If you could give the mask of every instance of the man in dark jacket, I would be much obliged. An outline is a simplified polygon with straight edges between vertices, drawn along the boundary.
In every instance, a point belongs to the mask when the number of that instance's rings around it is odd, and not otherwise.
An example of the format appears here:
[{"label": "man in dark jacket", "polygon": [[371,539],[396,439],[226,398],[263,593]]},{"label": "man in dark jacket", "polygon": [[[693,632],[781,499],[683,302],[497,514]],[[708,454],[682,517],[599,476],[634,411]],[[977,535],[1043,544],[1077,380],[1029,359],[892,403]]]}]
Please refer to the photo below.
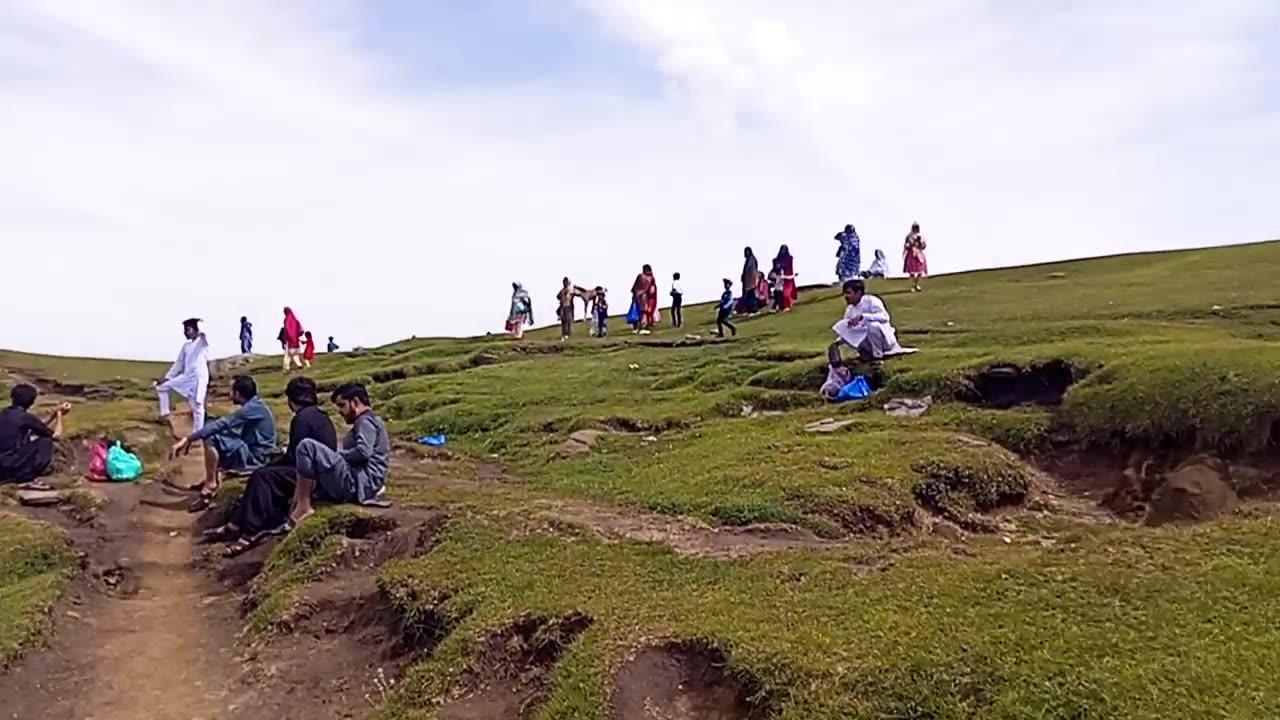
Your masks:
[{"label": "man in dark jacket", "polygon": [[69,403],[62,403],[54,410],[47,423],[29,413],[38,395],[37,388],[28,384],[18,384],[10,392],[12,406],[0,412],[0,483],[16,482],[25,487],[44,486],[35,481],[49,470],[53,457],[54,441],[63,435],[63,417],[72,409]]},{"label": "man in dark jacket", "polygon": [[226,551],[227,556],[237,555],[249,549],[268,536],[282,532],[286,525],[291,502],[295,493],[297,449],[302,442],[309,440],[333,450],[337,447],[336,430],[331,420],[319,406],[315,382],[306,376],[290,379],[285,391],[289,406],[294,414],[290,425],[288,446],[284,455],[265,466],[254,471],[249,477],[244,493],[234,506],[227,523],[206,533],[208,540],[236,540]]}]

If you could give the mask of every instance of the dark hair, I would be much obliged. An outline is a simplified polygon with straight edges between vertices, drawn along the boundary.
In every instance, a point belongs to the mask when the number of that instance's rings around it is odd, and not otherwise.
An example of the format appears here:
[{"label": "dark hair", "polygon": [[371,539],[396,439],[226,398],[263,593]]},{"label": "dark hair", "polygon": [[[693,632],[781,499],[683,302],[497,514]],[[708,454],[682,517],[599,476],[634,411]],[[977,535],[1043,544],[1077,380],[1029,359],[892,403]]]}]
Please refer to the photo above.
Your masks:
[{"label": "dark hair", "polygon": [[357,400],[362,404],[366,406],[370,406],[370,400],[366,389],[363,385],[356,383],[345,383],[332,392],[331,399],[334,403],[341,399],[346,401]]},{"label": "dark hair", "polygon": [[730,288],[733,284],[732,280],[731,280],[727,278],[723,279],[723,281],[724,286],[725,284],[726,289]]},{"label": "dark hair", "polygon": [[29,384],[22,383],[14,386],[11,390],[10,396],[13,406],[20,408],[24,410],[29,410],[34,404],[38,394],[37,388]]},{"label": "dark hair", "polygon": [[652,269],[651,265],[647,264],[643,264],[642,271],[646,273],[651,273]]},{"label": "dark hair", "polygon": [[247,322],[247,318],[246,316],[242,316],[239,321],[243,323]]},{"label": "dark hair", "polygon": [[198,323],[201,321],[197,318],[190,318],[183,321],[184,328],[189,328],[193,330],[197,331],[199,330]]},{"label": "dark hair", "polygon": [[851,279],[844,282],[842,288],[845,293],[853,291],[861,293],[865,293],[865,284],[863,280],[859,279]]},{"label": "dark hair", "polygon": [[675,272],[672,279],[677,280],[681,279],[681,275],[679,272]]},{"label": "dark hair", "polygon": [[913,232],[917,232],[917,234],[920,230],[920,227],[918,223],[913,223],[911,227],[911,231]]},{"label": "dark hair", "polygon": [[317,387],[315,382],[311,379],[306,377],[294,377],[288,383],[285,390],[286,398],[295,405],[302,407],[314,406],[318,405]]},{"label": "dark hair", "polygon": [[257,388],[256,383],[252,377],[245,375],[238,375],[233,377],[232,387],[233,392],[246,400],[252,399],[257,396]]}]

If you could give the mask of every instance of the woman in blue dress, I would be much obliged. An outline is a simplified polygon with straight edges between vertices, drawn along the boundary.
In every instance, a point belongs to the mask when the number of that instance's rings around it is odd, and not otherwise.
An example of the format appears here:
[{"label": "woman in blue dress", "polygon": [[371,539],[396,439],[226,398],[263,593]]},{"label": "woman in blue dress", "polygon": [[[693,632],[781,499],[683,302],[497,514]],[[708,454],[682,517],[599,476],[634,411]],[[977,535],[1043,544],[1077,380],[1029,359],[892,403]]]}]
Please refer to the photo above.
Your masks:
[{"label": "woman in blue dress", "polygon": [[839,242],[840,246],[836,253],[838,260],[836,268],[836,273],[841,283],[859,277],[861,264],[860,259],[860,240],[852,224],[847,224],[843,230],[835,235],[835,239]]}]

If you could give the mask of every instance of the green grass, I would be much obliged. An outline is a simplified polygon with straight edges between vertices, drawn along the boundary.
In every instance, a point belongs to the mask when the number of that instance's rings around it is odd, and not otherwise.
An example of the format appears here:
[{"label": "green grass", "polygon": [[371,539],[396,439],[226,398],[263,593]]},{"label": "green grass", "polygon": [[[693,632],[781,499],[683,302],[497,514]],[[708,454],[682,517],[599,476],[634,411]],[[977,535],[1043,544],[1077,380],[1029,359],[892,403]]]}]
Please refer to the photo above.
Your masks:
[{"label": "green grass", "polygon": [[0,510],[0,667],[5,666],[27,649],[41,640],[49,627],[48,614],[52,606],[61,596],[74,572],[77,558],[64,535],[53,526]]},{"label": "green grass", "polygon": [[[1205,449],[1234,457],[1272,447],[1280,414],[1280,310],[1272,280],[1280,269],[1280,242],[1218,249],[1119,257],[931,278],[918,296],[896,279],[871,284],[891,309],[902,340],[922,352],[886,363],[880,392],[867,402],[825,407],[815,393],[825,374],[824,351],[844,304],[835,289],[805,290],[795,313],[745,320],[736,340],[708,340],[709,306],[687,308],[688,328],[559,344],[553,330],[538,330],[520,345],[501,338],[411,340],[367,351],[318,358],[313,374],[325,388],[350,380],[365,382],[398,438],[443,431],[460,459],[449,472],[463,481],[479,463],[499,463],[513,482],[423,485],[409,465],[398,465],[389,487],[399,503],[442,506],[454,517],[429,554],[385,567],[379,581],[400,606],[450,629],[442,644],[410,670],[386,710],[388,718],[429,718],[433,701],[458,687],[488,635],[520,618],[589,613],[595,621],[549,671],[549,694],[537,718],[602,718],[614,669],[637,645],[665,638],[704,640],[725,649],[734,670],[757,681],[782,718],[950,719],[1280,718],[1279,543],[1270,502],[1248,501],[1240,513],[1203,526],[1147,529],[1019,508],[1036,481],[1025,459],[1057,448]],[[679,556],[660,544],[610,542],[533,517],[558,502],[595,503],[614,510],[688,516],[716,525],[792,522],[839,541],[831,546],[727,560]],[[253,627],[266,630],[333,562],[356,515],[329,509],[278,545],[254,588]],[[994,364],[1037,365],[1068,362],[1079,376],[1057,406],[995,410],[972,406],[978,375]],[[889,397],[927,395],[936,402],[920,419],[891,419],[879,408]],[[284,425],[283,377],[273,361],[251,368]],[[588,453],[562,458],[557,450],[573,431],[587,428],[609,430]],[[924,533],[934,515],[975,531],[961,547]],[[805,424],[827,417],[853,422],[834,434],[806,433]],[[133,411],[103,411],[102,423],[133,422]]]}]

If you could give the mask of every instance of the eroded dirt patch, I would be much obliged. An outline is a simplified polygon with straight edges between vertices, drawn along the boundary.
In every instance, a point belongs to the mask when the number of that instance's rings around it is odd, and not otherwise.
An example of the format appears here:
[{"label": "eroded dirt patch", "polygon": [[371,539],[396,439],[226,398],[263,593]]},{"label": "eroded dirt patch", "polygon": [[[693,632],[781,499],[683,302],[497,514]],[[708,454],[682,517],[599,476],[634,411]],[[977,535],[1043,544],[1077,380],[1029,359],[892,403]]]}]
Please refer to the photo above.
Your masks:
[{"label": "eroded dirt patch", "polygon": [[754,680],[729,671],[727,658],[721,650],[704,642],[678,642],[642,648],[618,670],[609,703],[609,720],[761,720],[771,716],[773,709]]},{"label": "eroded dirt patch", "polygon": [[487,637],[476,661],[462,676],[455,695],[438,708],[436,717],[440,720],[519,720],[528,716],[545,695],[547,674],[562,654],[593,622],[586,614],[574,613],[557,618],[526,617]]},{"label": "eroded dirt patch", "polygon": [[1055,406],[1061,403],[1066,392],[1072,385],[1084,377],[1086,371],[1062,360],[1052,360],[1047,362],[1023,367],[1011,364],[994,365],[971,376],[964,390],[958,394],[958,399],[968,403],[994,409],[1007,409],[1022,405]]}]

